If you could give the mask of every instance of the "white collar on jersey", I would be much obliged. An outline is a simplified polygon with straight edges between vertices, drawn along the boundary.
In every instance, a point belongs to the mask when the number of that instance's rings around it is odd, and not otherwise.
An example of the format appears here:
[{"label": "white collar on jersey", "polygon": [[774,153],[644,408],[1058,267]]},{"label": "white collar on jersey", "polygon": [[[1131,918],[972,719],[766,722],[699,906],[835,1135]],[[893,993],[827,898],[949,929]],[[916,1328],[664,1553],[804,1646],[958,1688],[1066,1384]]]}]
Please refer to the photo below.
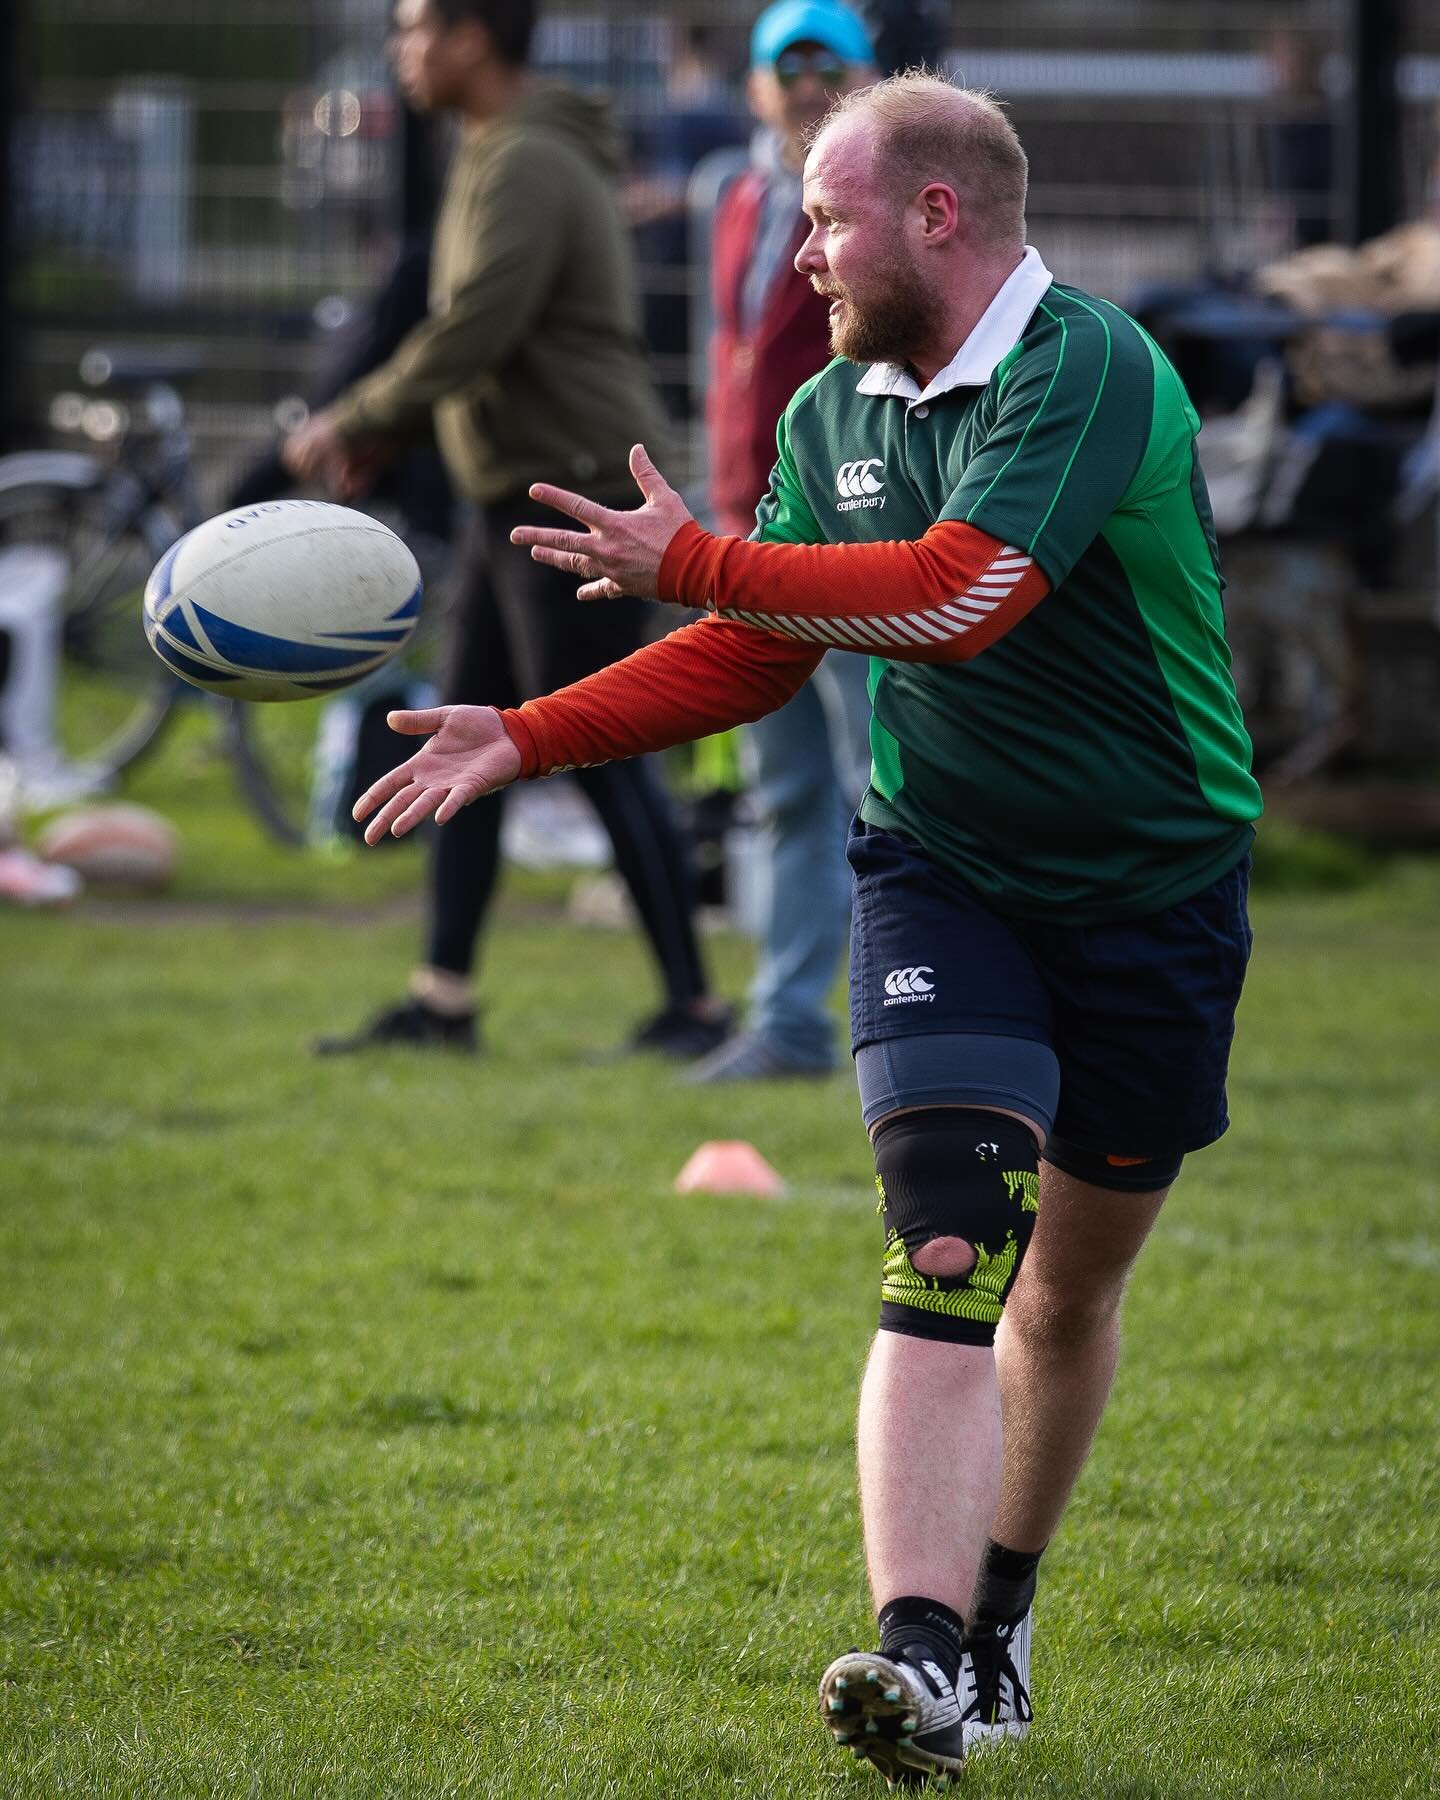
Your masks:
[{"label": "white collar on jersey", "polygon": [[898,364],[872,363],[858,382],[856,392],[868,395],[894,395],[912,402],[927,401],[956,388],[987,385],[1000,361],[1015,347],[1053,280],[1037,249],[1028,245],[1021,261],[1011,273],[949,363],[921,390],[909,370]]}]

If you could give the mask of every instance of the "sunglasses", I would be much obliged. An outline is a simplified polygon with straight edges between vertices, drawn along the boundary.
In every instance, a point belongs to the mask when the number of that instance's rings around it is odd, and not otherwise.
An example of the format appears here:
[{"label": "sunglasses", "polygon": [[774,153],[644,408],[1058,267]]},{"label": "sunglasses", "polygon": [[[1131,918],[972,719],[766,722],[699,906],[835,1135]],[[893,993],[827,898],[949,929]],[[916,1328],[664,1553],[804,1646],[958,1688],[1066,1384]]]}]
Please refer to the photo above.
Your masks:
[{"label": "sunglasses", "polygon": [[790,88],[806,74],[813,74],[825,88],[832,90],[840,88],[844,83],[847,71],[845,63],[829,51],[808,52],[791,49],[784,51],[774,61],[774,74],[782,88]]}]

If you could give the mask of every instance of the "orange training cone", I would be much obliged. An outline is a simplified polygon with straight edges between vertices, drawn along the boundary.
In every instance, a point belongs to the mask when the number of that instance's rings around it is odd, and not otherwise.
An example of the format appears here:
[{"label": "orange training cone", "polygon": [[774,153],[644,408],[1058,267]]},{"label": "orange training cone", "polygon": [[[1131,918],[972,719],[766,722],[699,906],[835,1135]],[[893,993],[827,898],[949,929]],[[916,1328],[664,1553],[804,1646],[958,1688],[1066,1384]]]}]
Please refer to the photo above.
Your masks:
[{"label": "orange training cone", "polygon": [[673,1186],[678,1193],[752,1194],[775,1197],[785,1192],[785,1182],[754,1146],[744,1140],[703,1142],[692,1154],[676,1178]]}]

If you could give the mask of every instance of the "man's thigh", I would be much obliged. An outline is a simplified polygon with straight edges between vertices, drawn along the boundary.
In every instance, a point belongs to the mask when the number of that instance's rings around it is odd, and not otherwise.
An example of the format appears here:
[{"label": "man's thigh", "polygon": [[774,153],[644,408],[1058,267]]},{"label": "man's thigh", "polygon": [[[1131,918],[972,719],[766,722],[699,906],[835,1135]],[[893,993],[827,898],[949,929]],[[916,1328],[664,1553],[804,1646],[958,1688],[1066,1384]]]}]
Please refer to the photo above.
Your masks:
[{"label": "man's thigh", "polygon": [[892,1113],[922,1107],[982,1107],[1017,1116],[1047,1133],[1056,1107],[1056,1069],[1049,998],[1034,959],[1009,924],[980,903],[964,885],[906,840],[856,821],[847,848],[853,874],[850,989],[852,1038],[865,1122],[871,1129]]},{"label": "man's thigh", "polygon": [[1042,974],[1022,940],[1009,925],[978,901],[961,882],[907,840],[856,820],[846,849],[853,876],[851,1014],[853,1046],[857,1051],[868,1043],[967,1031],[1050,1041],[1052,1011]]},{"label": "man's thigh", "polygon": [[1019,928],[1049,993],[1054,1013],[1054,1043],[1060,1066],[1060,1099],[1049,1149],[1050,1160],[1085,1182],[1142,1192],[1170,1183],[1183,1156],[1217,1140],[1228,1127],[1227,1065],[1251,942],[1246,908],[1248,857],[1216,882],[1171,908],[1138,919],[1071,929],[1061,925]]}]

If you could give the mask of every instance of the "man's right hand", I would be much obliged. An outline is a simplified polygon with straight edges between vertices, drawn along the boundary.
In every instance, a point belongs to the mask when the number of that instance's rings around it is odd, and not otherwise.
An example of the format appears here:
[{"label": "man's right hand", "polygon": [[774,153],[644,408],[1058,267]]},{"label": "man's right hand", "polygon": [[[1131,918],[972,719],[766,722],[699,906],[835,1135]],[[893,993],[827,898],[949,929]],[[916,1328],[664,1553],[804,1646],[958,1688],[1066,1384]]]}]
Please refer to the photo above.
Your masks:
[{"label": "man's right hand", "polygon": [[396,445],[379,438],[349,439],[340,434],[329,411],[320,411],[284,439],[279,452],[282,463],[298,482],[323,482],[338,501],[345,502],[361,497],[373,484],[377,475],[396,455]]},{"label": "man's right hand", "polygon": [[391,730],[408,735],[435,734],[414,756],[376,781],[356,802],[352,814],[358,822],[376,813],[364,831],[365,842],[374,846],[387,832],[400,838],[433,814],[440,825],[449,821],[465,805],[516,780],[522,759],[494,707],[452,705],[423,710],[390,712],[386,718]]},{"label": "man's right hand", "polygon": [[313,414],[300,426],[286,437],[280,447],[280,460],[297,481],[308,481],[320,479],[331,466],[346,459],[348,455],[346,443],[337,430],[328,411],[321,411]]}]

